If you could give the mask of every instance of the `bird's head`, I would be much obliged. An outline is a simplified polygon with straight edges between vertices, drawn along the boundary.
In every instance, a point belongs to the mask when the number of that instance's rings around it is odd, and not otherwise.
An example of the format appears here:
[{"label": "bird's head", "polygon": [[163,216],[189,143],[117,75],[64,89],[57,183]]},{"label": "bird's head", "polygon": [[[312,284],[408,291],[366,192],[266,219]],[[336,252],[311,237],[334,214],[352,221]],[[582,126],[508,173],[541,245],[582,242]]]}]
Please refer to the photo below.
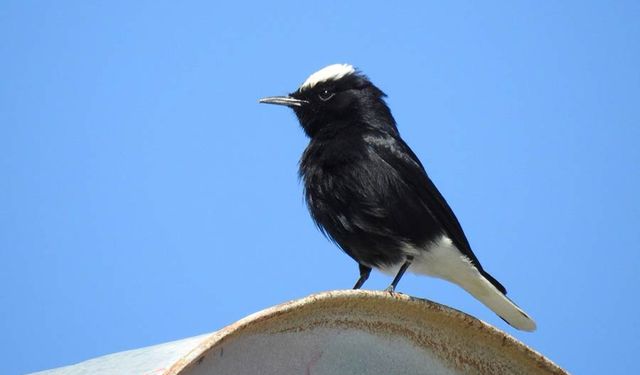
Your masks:
[{"label": "bird's head", "polygon": [[326,67],[312,74],[302,83],[298,89],[287,96],[279,96],[262,98],[258,102],[288,106],[294,110],[306,134],[310,137],[314,137],[318,132],[331,127],[366,127],[387,128],[387,130],[396,131],[395,123],[389,109],[384,101],[385,94],[369,81],[367,77],[348,64],[334,64]]}]

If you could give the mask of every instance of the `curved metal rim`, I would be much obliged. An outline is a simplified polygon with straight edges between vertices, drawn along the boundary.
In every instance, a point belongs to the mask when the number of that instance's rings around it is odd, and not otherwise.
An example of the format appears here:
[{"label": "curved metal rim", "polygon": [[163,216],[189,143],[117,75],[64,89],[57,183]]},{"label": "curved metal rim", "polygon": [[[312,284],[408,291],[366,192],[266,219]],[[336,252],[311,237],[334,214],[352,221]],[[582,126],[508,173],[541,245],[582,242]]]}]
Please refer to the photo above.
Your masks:
[{"label": "curved metal rim", "polygon": [[331,302],[340,303],[346,300],[351,301],[365,299],[376,303],[395,304],[403,304],[403,311],[417,310],[435,315],[440,319],[447,320],[453,325],[462,326],[476,334],[500,341],[503,348],[525,356],[540,369],[550,374],[569,374],[544,356],[506,333],[474,317],[449,307],[430,301],[409,296],[405,294],[363,290],[340,290],[338,291],[330,291],[313,294],[304,298],[283,303],[252,314],[220,330],[213,333],[199,345],[179,360],[166,371],[165,375],[177,375],[194,364],[209,351],[224,341],[241,335],[257,325],[293,312],[298,312],[302,309],[309,308],[314,304]]}]

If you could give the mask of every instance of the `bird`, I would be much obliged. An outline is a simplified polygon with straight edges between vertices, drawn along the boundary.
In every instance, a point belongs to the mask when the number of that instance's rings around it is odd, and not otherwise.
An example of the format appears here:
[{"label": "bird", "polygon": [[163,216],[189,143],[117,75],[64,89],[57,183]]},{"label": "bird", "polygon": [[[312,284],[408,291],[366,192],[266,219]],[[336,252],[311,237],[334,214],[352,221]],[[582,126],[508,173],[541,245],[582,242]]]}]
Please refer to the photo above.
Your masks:
[{"label": "bird", "polygon": [[405,271],[447,280],[461,287],[485,305],[514,328],[525,331],[533,331],[537,328],[534,320],[506,296],[506,289],[482,267],[452,209],[429,177],[422,163],[400,135],[396,122],[385,100],[387,96],[363,73],[349,64],[332,64],[313,73],[293,92],[284,96],[272,96],[259,99],[259,103],[282,105],[292,109],[309,141],[299,163],[299,175],[303,183],[306,204],[313,220],[321,232],[358,263],[359,273],[354,289],[361,288],[374,268],[395,277],[386,291],[394,292]]}]

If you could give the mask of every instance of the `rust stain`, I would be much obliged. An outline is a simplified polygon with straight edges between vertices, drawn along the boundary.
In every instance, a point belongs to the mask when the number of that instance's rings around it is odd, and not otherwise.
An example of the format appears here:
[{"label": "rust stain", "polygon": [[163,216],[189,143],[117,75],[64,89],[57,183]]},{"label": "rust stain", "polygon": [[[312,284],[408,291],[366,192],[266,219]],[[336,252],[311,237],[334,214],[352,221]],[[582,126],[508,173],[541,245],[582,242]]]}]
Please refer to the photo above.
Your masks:
[{"label": "rust stain", "polygon": [[[322,328],[362,330],[376,336],[401,337],[428,351],[452,367],[464,373],[487,374],[568,374],[545,357],[501,331],[475,318],[451,308],[428,301],[396,293],[348,290],[327,292],[312,295],[303,299],[289,302],[261,311],[237,322],[213,334],[201,345],[168,370],[165,375],[176,375],[190,368],[201,355],[220,349],[222,357],[222,346],[239,337],[256,334],[291,334]],[[309,375],[318,357],[307,365]]]}]

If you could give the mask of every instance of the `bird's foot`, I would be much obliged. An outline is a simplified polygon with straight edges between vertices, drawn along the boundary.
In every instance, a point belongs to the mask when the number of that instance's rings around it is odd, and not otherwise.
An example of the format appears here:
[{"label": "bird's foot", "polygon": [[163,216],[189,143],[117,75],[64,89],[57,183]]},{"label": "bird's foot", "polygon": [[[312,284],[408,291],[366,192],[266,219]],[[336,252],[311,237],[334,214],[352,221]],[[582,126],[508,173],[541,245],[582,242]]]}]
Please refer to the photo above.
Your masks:
[{"label": "bird's foot", "polygon": [[389,293],[391,294],[395,293],[395,286],[391,285],[389,285],[384,291]]}]

